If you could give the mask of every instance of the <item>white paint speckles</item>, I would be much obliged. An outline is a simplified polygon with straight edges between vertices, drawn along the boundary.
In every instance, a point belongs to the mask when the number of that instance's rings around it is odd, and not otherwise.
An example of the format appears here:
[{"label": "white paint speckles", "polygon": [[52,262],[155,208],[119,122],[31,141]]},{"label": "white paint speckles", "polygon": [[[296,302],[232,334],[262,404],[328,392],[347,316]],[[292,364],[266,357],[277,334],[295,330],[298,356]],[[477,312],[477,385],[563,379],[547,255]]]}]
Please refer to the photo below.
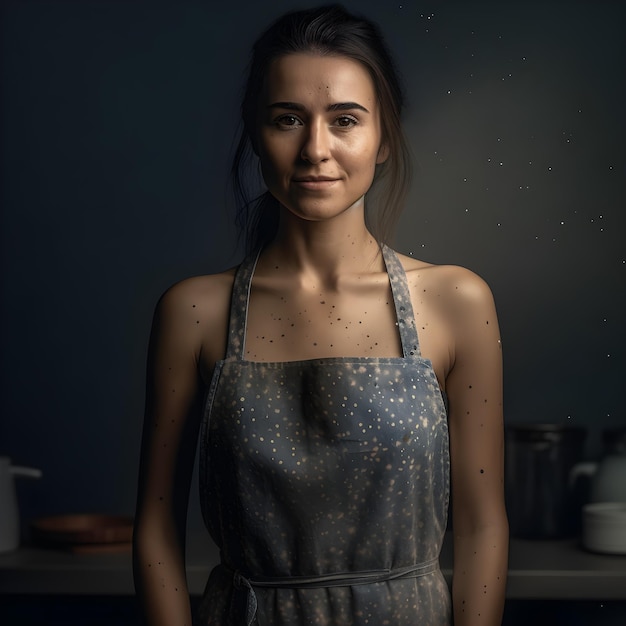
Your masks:
[{"label": "white paint speckles", "polygon": [[[201,491],[204,516],[228,566],[251,576],[293,576],[397,568],[427,561],[438,556],[446,522],[449,473],[447,417],[431,364],[421,358],[406,282],[392,259],[387,265],[395,299],[404,358],[335,358],[283,363],[260,363],[240,359],[243,329],[231,323],[230,358],[220,364],[207,406],[201,441]],[[438,569],[420,578],[403,579],[385,584],[381,595],[373,585],[316,589],[255,588],[262,623],[317,624],[391,624],[414,623],[416,605],[438,623],[449,623],[450,603],[446,584]],[[229,596],[233,580],[217,570],[208,588],[215,623],[224,622],[226,609],[220,598]],[[235,301],[241,303],[236,290],[245,291],[245,283],[235,287]]]}]

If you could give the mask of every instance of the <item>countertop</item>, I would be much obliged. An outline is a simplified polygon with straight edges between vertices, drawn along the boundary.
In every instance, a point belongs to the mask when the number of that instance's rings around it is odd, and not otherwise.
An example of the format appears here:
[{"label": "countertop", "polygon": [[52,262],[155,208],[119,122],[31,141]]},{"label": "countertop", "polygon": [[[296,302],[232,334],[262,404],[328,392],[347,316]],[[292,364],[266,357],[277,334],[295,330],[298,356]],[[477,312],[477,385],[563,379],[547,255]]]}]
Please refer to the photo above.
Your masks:
[{"label": "countertop", "polygon": [[[583,551],[575,540],[553,541],[536,541],[512,539],[510,545],[509,571],[507,597],[513,599],[626,600],[626,556],[602,555]],[[10,553],[0,554],[0,594],[48,594],[125,596],[134,594],[130,551],[106,554],[76,554],[55,550],[27,546]],[[195,533],[189,536],[187,554],[187,574],[190,593],[197,596],[202,593],[210,570],[218,561],[218,552],[206,534]],[[449,582],[452,572],[452,553],[451,538],[447,536],[441,558],[442,569]]]}]

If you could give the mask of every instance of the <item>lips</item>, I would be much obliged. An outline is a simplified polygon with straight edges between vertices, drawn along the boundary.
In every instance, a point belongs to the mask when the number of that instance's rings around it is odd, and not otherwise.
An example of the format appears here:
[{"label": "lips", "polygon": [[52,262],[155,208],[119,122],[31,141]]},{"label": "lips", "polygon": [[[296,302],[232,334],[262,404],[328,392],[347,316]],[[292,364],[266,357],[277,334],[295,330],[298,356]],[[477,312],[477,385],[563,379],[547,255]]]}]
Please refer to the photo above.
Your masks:
[{"label": "lips", "polygon": [[302,176],[304,177],[293,178],[294,182],[333,182],[339,179],[328,176]]},{"label": "lips", "polygon": [[291,179],[298,188],[315,191],[323,190],[333,187],[340,179],[327,176],[304,176]]}]

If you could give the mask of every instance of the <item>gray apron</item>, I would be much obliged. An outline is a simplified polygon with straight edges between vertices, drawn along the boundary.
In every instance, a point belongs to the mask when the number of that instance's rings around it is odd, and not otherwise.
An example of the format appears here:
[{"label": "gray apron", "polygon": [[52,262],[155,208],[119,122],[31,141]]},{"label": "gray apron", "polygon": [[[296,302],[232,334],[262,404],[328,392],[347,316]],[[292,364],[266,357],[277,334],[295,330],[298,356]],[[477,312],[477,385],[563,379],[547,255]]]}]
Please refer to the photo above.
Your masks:
[{"label": "gray apron", "polygon": [[248,257],[237,270],[233,288],[226,359],[217,363],[209,390],[200,440],[200,486],[203,515],[211,536],[221,550],[221,563],[211,573],[197,616],[197,624],[227,626],[349,626],[449,626],[451,622],[450,593],[437,564],[447,520],[449,492],[449,452],[447,417],[442,395],[431,362],[421,357],[406,275],[395,252],[381,245],[392,290],[403,353],[402,357],[341,357],[288,362],[251,362],[243,355],[250,286],[258,255]]}]

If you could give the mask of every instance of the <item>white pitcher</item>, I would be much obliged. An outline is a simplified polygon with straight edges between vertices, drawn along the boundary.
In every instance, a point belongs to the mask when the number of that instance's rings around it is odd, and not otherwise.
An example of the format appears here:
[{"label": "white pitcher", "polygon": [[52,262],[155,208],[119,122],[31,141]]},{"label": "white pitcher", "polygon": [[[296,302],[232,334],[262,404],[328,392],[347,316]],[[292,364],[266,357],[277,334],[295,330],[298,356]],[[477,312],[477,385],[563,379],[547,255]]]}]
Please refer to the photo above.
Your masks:
[{"label": "white pitcher", "polygon": [[15,549],[19,546],[20,538],[20,520],[16,494],[14,476],[20,476],[34,478],[40,478],[42,474],[40,470],[32,468],[11,465],[11,458],[0,456],[0,552],[7,552]]},{"label": "white pitcher", "polygon": [[603,434],[605,453],[598,463],[590,462],[577,464],[573,469],[570,478],[572,484],[582,475],[591,476],[589,499],[590,503],[602,503],[617,502],[626,503],[626,428],[617,428],[605,430]]}]

